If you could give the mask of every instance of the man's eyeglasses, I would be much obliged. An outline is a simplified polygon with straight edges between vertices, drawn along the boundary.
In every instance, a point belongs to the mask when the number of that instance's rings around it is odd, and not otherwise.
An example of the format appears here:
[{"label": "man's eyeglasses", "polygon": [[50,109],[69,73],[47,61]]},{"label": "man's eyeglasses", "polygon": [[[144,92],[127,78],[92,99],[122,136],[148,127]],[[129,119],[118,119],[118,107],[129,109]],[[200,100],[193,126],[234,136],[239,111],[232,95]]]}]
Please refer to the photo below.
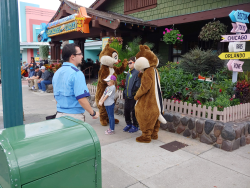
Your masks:
[{"label": "man's eyeglasses", "polygon": [[84,55],[81,53],[77,53],[79,54],[72,54],[75,55]]}]

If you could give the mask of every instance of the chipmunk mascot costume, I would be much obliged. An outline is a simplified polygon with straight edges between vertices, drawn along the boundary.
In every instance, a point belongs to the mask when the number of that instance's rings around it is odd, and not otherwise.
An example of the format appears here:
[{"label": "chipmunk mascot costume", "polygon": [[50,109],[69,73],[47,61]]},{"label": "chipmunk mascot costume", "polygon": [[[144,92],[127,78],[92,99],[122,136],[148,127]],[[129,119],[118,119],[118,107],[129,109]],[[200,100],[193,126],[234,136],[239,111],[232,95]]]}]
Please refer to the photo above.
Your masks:
[{"label": "chipmunk mascot costume", "polygon": [[[121,67],[115,67],[114,64],[118,64],[119,63],[118,52],[114,49],[109,46],[109,44],[107,44],[100,54],[99,57],[101,65],[101,67],[98,73],[98,80],[97,89],[96,93],[95,98],[96,103],[99,109],[100,117],[100,121],[101,125],[106,126],[108,123],[108,116],[106,111],[105,106],[99,106],[99,101],[103,94],[106,87],[107,87],[107,83],[103,80],[109,75],[113,75],[117,77],[117,75],[121,74],[125,69],[127,65],[127,59],[124,59],[124,60]],[[119,123],[119,120],[115,119],[115,123]]]},{"label": "chipmunk mascot costume", "polygon": [[158,139],[158,133],[160,125],[160,122],[167,123],[163,116],[163,102],[161,93],[160,80],[159,74],[156,68],[159,63],[157,56],[152,52],[148,46],[144,45],[140,45],[140,50],[136,56],[135,69],[142,72],[137,76],[141,77],[141,85],[134,98],[137,102],[135,106],[135,114],[141,130],[142,131],[142,135],[136,138],[136,141],[139,142],[147,143],[151,142],[151,139]]}]

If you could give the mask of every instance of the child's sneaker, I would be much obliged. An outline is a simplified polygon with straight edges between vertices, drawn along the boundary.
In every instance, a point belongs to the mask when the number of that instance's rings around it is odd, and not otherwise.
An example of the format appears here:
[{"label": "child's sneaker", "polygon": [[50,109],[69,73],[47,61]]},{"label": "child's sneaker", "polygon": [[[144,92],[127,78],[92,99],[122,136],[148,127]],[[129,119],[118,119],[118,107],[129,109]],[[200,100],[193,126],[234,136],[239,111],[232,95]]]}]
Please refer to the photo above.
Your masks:
[{"label": "child's sneaker", "polygon": [[115,133],[113,130],[109,129],[105,131],[106,136],[107,135],[111,135]]},{"label": "child's sneaker", "polygon": [[132,125],[128,125],[122,130],[125,132],[127,132],[130,128],[131,130]]},{"label": "child's sneaker", "polygon": [[128,130],[129,133],[133,133],[138,131],[138,127],[132,126],[133,127]]}]

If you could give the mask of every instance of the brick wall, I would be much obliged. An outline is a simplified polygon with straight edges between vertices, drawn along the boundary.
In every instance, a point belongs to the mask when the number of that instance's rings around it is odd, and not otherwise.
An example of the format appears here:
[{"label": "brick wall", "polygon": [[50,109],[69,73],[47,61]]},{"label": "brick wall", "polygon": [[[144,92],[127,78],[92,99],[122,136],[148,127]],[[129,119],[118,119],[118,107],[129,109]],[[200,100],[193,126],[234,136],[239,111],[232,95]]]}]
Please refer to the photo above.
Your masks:
[{"label": "brick wall", "polygon": [[[244,3],[249,3],[249,0],[157,0],[157,7],[152,9],[135,13],[129,15],[139,18],[143,19],[145,21],[171,17],[188,14],[205,11],[208,10],[237,5]],[[109,11],[116,12],[122,14],[124,14],[124,0],[116,0],[112,1],[108,1],[105,5],[106,9],[104,10]]]}]

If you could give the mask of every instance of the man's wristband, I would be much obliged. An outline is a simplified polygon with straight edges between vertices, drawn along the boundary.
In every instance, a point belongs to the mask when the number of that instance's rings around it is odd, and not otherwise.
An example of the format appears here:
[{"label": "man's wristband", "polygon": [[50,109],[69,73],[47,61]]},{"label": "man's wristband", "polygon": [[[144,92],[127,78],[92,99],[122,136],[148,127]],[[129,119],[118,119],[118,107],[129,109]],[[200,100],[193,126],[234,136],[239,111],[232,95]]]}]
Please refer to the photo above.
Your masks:
[{"label": "man's wristband", "polygon": [[96,115],[96,113],[93,109],[94,114],[92,116],[90,113],[90,117],[91,115],[92,117]]}]

